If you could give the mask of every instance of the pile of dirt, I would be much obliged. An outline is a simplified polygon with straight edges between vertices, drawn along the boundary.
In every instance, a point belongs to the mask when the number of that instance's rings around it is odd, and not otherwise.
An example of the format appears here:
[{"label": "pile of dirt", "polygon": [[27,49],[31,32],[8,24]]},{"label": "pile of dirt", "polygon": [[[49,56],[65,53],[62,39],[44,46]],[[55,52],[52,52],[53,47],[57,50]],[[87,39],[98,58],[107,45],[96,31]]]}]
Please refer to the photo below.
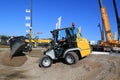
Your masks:
[{"label": "pile of dirt", "polygon": [[34,52],[35,54],[35,50],[31,55],[33,56],[17,56],[11,59],[9,53],[9,52],[0,53],[0,80],[120,80],[120,53],[118,57],[118,55],[96,55],[92,54],[89,56],[82,59],[75,64],[73,65],[68,65],[64,63],[60,62],[55,63],[49,68],[40,68],[38,65],[39,57],[32,57],[38,55],[41,56],[40,53],[37,54],[37,51],[35,55]]},{"label": "pile of dirt", "polygon": [[27,60],[27,56],[23,55],[16,56],[12,57],[10,56],[10,52],[5,52],[3,56],[2,57],[2,64],[8,66],[18,67],[24,64]]}]

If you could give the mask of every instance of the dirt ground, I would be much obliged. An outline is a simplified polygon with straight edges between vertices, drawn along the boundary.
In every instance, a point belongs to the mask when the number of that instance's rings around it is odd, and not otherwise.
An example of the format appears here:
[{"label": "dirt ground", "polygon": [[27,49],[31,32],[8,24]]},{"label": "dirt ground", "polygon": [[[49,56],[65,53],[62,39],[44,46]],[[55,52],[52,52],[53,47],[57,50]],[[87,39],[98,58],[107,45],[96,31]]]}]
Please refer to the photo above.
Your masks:
[{"label": "dirt ground", "polygon": [[6,50],[0,50],[0,80],[120,80],[120,56],[118,55],[98,55],[92,54],[89,56],[82,59],[76,64],[72,65],[68,65],[61,62],[56,63],[54,64],[49,68],[40,68],[38,65],[39,59],[42,55],[42,51],[40,50],[33,50],[33,52],[26,56],[17,56],[11,59],[9,54],[10,52],[9,48],[8,50],[4,49]]}]

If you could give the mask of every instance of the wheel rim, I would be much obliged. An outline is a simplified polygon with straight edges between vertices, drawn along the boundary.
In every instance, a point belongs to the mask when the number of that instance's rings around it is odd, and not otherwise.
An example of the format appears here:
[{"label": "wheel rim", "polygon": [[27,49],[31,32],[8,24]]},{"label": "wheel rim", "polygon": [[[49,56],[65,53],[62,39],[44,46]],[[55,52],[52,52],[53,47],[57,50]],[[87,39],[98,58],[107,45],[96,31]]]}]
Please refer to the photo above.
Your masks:
[{"label": "wheel rim", "polygon": [[74,58],[70,55],[69,54],[66,58],[66,61],[71,64],[74,63]]},{"label": "wheel rim", "polygon": [[51,63],[50,59],[49,58],[45,58],[42,63],[44,67],[45,66],[49,66]]}]

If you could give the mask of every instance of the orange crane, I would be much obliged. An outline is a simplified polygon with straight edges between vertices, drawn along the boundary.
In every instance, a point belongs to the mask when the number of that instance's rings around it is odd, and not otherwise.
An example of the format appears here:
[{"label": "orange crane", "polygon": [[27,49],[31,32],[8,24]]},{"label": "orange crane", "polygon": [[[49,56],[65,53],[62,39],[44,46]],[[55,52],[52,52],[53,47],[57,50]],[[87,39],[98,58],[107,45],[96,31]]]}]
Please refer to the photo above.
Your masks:
[{"label": "orange crane", "polygon": [[[107,9],[103,6],[102,1],[103,0],[99,0],[100,12],[101,12],[102,24],[104,28],[105,35],[106,41],[102,39],[99,41],[99,44],[93,45],[93,50],[97,51],[95,50],[100,51],[111,51],[120,50],[119,46],[120,46],[119,42],[117,41],[119,40],[113,39],[111,38],[112,34],[110,27],[108,16],[106,10]],[[102,36],[102,33],[101,34]]]}]

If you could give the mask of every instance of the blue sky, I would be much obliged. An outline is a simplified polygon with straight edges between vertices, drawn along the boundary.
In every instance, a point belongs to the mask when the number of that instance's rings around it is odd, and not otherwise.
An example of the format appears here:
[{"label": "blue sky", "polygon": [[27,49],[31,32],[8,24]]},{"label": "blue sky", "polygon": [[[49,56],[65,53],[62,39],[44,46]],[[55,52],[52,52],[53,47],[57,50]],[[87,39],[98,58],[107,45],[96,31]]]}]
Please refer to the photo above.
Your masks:
[{"label": "blue sky", "polygon": [[[34,36],[38,35],[37,32],[41,32],[43,33],[38,36],[41,38],[46,38],[51,37],[50,31],[54,29],[55,29],[57,19],[60,15],[62,17],[61,28],[64,27],[71,26],[72,22],[74,22],[76,26],[76,27],[80,26],[82,35],[88,39],[89,41],[94,40],[96,41],[100,39],[100,31],[98,27],[97,28],[98,23],[101,23],[101,16],[99,7],[98,0],[33,0],[33,28]],[[23,36],[28,33],[25,31],[29,29],[25,27],[25,23],[26,23],[25,17],[27,14],[25,13],[25,9],[29,8],[29,0],[0,0],[0,35],[4,35],[17,36],[23,35]],[[109,19],[111,29],[112,33],[117,32],[117,28],[115,14],[114,12],[112,0],[103,0],[103,5],[106,7]],[[119,2],[120,4],[120,0],[116,0],[118,4]],[[120,7],[119,3],[117,6]],[[119,16],[120,14],[120,9],[119,11]]]}]

